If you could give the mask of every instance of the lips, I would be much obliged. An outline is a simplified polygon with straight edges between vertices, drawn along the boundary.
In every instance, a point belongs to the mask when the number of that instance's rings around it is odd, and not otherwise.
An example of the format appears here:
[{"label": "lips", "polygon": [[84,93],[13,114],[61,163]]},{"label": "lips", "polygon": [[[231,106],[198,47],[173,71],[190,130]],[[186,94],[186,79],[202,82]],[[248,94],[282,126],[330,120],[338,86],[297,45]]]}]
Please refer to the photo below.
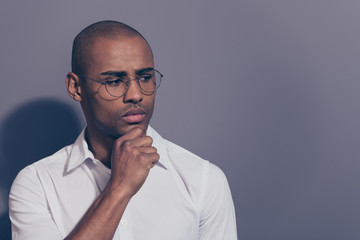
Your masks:
[{"label": "lips", "polygon": [[145,111],[141,108],[134,108],[130,110],[124,115],[123,115],[122,119],[131,124],[139,123],[144,120],[144,119],[146,115]]}]

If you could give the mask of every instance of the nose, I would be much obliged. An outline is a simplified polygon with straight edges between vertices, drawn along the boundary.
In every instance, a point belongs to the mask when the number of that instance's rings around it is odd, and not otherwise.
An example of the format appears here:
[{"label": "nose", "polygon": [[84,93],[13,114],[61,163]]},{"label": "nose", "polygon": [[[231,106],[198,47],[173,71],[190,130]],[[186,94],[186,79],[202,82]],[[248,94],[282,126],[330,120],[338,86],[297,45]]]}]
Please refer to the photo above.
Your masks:
[{"label": "nose", "polygon": [[142,93],[139,85],[135,79],[130,79],[129,83],[128,84],[128,88],[124,95],[123,101],[126,103],[136,103],[141,102],[143,98],[143,94]]}]

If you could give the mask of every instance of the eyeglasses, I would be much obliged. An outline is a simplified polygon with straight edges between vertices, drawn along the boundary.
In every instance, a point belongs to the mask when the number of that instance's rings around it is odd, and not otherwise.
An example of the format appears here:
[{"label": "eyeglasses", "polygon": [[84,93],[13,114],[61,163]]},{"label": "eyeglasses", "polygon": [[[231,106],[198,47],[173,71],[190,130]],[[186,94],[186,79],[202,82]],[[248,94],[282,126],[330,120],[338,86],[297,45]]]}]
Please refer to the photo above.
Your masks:
[{"label": "eyeglasses", "polygon": [[158,70],[152,69],[153,70],[146,71],[135,77],[131,78],[126,75],[122,76],[117,76],[117,74],[111,74],[107,77],[105,81],[101,81],[93,79],[83,75],[78,75],[79,77],[93,81],[104,85],[106,90],[111,96],[116,97],[120,97],[124,95],[127,91],[129,87],[131,80],[135,80],[144,94],[151,94],[155,92],[160,86],[163,75]]}]

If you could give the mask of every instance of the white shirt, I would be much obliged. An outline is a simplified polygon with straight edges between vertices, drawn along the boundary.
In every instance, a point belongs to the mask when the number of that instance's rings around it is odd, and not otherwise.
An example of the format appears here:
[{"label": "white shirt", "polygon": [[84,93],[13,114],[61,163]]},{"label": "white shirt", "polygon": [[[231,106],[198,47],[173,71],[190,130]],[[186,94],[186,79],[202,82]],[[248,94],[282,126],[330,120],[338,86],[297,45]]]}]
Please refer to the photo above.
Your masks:
[{"label": "white shirt", "polygon": [[[225,176],[219,168],[182,148],[162,138],[156,131],[149,127],[146,135],[153,137],[153,144],[157,149],[161,159],[151,170],[143,186],[133,197],[128,204],[113,238],[117,240],[237,240],[234,207],[229,187]],[[12,225],[12,239],[56,240],[65,238],[72,230],[109,181],[111,170],[95,159],[86,142],[83,130],[75,143],[65,147],[54,154],[30,165],[23,169],[15,179],[11,189],[9,201],[9,212]]]}]

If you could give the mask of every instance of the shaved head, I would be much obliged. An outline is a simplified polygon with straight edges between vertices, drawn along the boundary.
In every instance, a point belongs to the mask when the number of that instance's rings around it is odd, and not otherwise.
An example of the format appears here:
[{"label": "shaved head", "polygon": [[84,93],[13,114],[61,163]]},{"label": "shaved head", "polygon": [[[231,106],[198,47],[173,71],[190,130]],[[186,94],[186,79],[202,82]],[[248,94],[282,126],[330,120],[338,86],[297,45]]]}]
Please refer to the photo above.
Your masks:
[{"label": "shaved head", "polygon": [[150,46],[146,40],[138,31],[131,27],[123,23],[115,21],[106,20],[95,23],[87,27],[80,32],[75,38],[73,43],[72,56],[72,72],[79,74],[84,74],[86,70],[84,62],[87,58],[87,54],[86,54],[94,41],[99,38],[105,38],[113,40],[120,40],[124,38],[140,37],[145,40],[151,50]]}]

